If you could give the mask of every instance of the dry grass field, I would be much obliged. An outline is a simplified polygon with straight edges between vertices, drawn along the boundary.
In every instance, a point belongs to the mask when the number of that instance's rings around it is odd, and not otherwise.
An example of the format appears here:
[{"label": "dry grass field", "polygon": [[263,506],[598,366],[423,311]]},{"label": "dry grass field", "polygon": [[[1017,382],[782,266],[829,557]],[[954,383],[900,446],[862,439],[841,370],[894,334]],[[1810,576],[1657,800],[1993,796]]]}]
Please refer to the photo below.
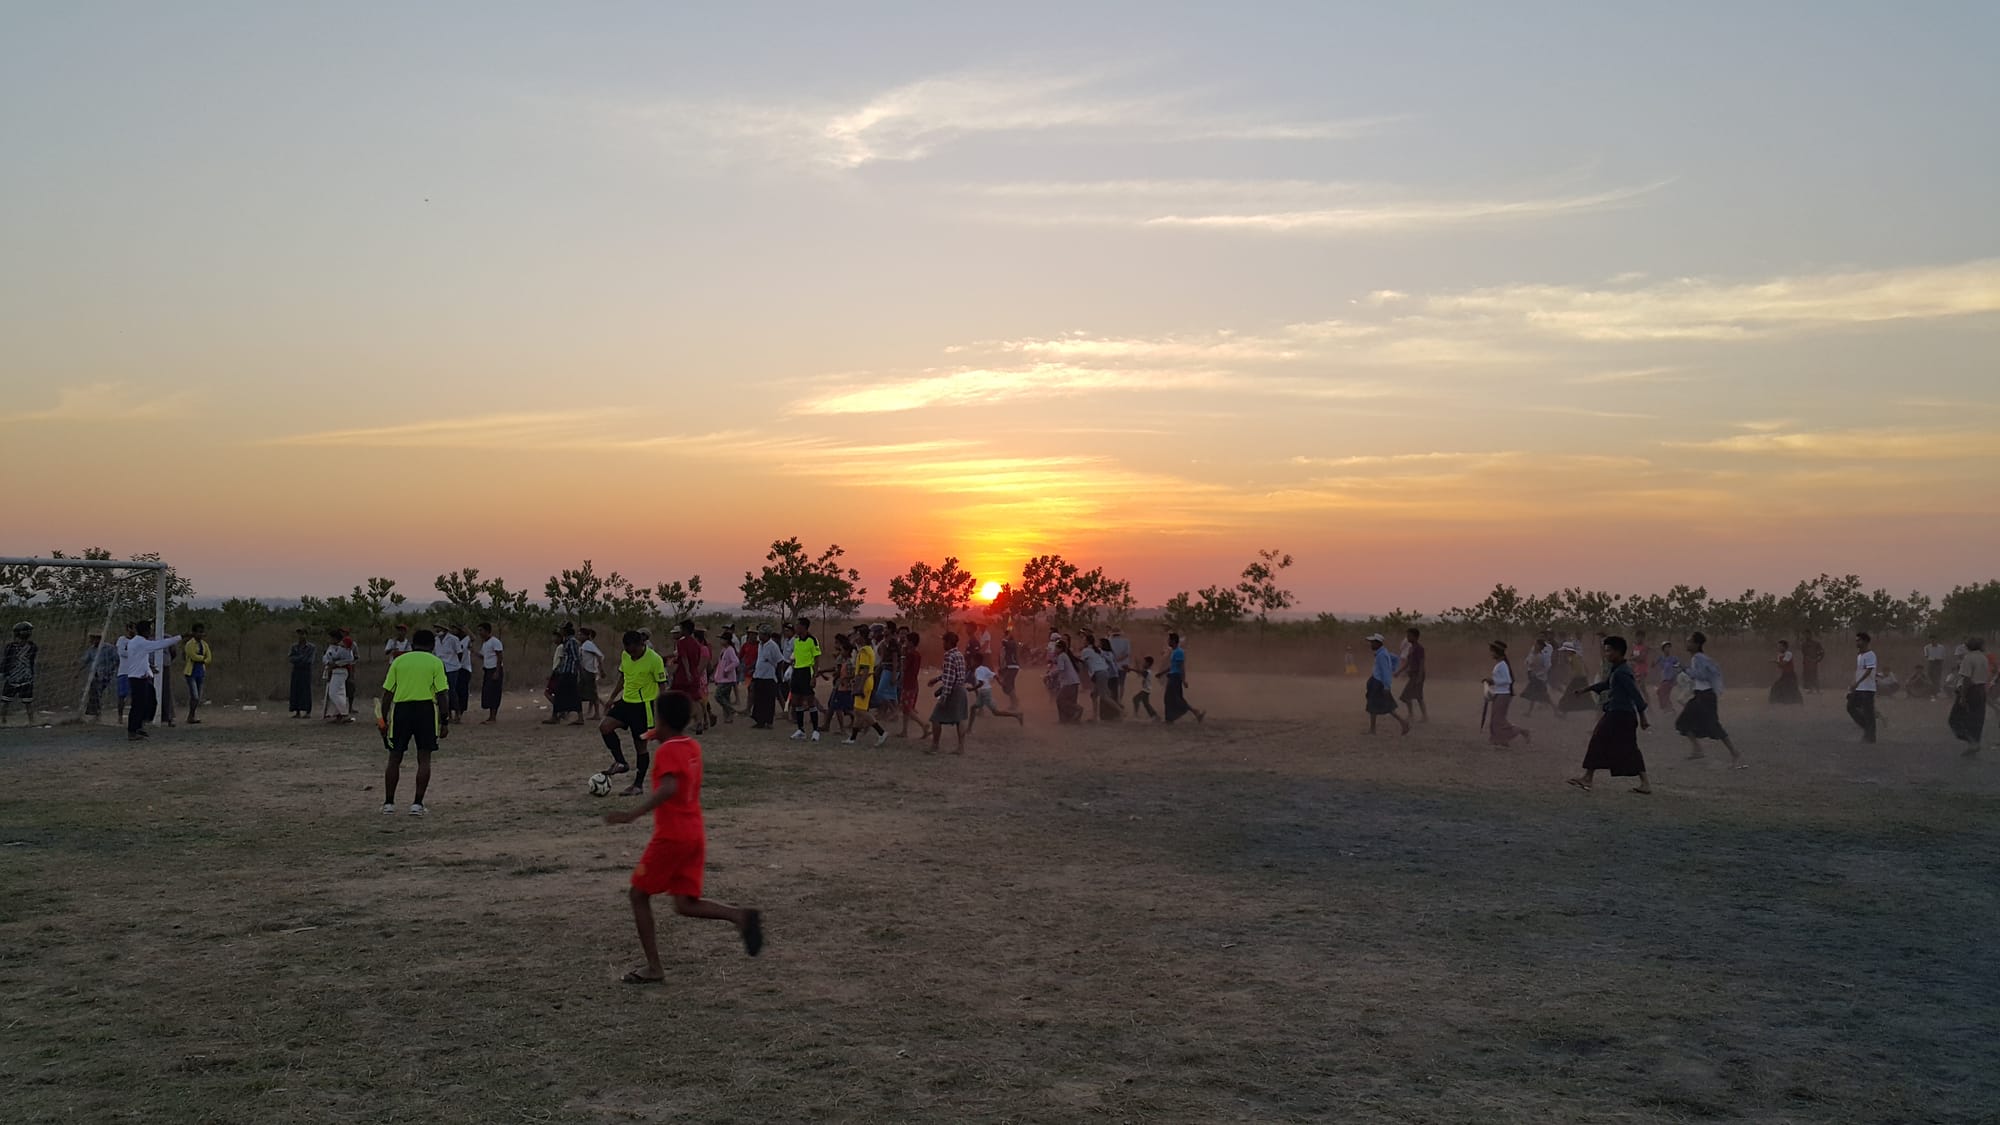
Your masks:
[{"label": "dry grass field", "polygon": [[2000,1117],[2000,760],[1962,760],[1943,729],[1943,707],[1891,703],[1883,743],[1859,747],[1834,696],[1774,715],[1756,691],[1732,692],[1723,709],[1753,767],[1683,761],[1684,745],[1657,732],[1646,740],[1658,795],[1567,789],[1588,722],[1536,716],[1534,747],[1493,751],[1476,735],[1477,687],[1434,682],[1435,721],[1412,736],[1366,738],[1357,682],[1197,675],[1192,695],[1216,712],[1207,726],[1058,729],[1035,698],[1028,727],[982,723],[965,758],[799,744],[734,725],[705,738],[711,894],[765,908],[770,947],[751,961],[725,926],[662,916],[667,988],[619,985],[638,957],[622,892],[645,827],[606,827],[582,783],[604,757],[593,732],[536,726],[533,698],[513,697],[499,727],[457,729],[439,757],[429,819],[381,816],[376,734],[224,708],[134,749],[111,729],[0,732],[0,1122],[446,1122],[805,1121],[1992,1122]]}]

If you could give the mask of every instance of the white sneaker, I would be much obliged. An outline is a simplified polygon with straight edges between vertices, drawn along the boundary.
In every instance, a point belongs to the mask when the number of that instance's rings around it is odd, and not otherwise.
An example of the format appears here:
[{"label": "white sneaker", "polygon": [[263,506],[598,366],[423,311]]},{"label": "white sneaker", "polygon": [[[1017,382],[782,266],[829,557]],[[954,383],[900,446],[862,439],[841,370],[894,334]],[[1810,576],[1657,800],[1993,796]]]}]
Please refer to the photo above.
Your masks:
[{"label": "white sneaker", "polygon": [[417,803],[413,803],[409,809],[409,815],[420,817],[427,815],[427,810],[424,805]]},{"label": "white sneaker", "polygon": [[811,731],[810,741],[815,742],[821,741],[821,732],[817,730]]},{"label": "white sneaker", "polygon": [[392,802],[383,804],[381,811],[383,815],[393,815],[396,811],[396,805]]},{"label": "white sneaker", "polygon": [[878,735],[874,743],[874,748],[882,748],[890,737],[886,730]]},{"label": "white sneaker", "polygon": [[791,740],[803,740],[807,737],[805,732],[802,728],[798,728],[790,736]]}]

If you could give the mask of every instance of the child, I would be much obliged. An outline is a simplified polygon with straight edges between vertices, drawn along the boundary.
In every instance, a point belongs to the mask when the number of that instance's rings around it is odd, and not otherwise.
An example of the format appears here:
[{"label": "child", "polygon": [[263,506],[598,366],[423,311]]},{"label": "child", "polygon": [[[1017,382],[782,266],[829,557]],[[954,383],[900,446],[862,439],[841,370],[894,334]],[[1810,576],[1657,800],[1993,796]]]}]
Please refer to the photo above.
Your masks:
[{"label": "child", "polygon": [[1160,716],[1150,703],[1155,658],[1149,655],[1144,658],[1139,689],[1132,702],[1132,711],[1135,716],[1142,710],[1153,720],[1158,720]]},{"label": "child", "polygon": [[1022,712],[999,709],[995,701],[994,686],[999,677],[994,670],[982,664],[974,669],[973,675],[976,685],[976,697],[969,714],[967,726],[968,734],[982,709],[1000,718],[1014,717],[1020,725],[1026,724]]},{"label": "child", "polygon": [[699,800],[702,772],[699,743],[685,734],[693,713],[693,701],[683,693],[669,693],[660,699],[660,728],[645,732],[646,741],[661,744],[653,757],[653,793],[638,805],[606,814],[606,824],[627,824],[650,810],[654,818],[653,835],[631,877],[630,900],[646,965],[623,976],[624,984],[660,984],[665,976],[658,952],[651,897],[656,894],[672,894],[676,913],[684,916],[728,921],[735,925],[749,956],[758,956],[763,944],[760,912],[701,898],[705,837]]}]

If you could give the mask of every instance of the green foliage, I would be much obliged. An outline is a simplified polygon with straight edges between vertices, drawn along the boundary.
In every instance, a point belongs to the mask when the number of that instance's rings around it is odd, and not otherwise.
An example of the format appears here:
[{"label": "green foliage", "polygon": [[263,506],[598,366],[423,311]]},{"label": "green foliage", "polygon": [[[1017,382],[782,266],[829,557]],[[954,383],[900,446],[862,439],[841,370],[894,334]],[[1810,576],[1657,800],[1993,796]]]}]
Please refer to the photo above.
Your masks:
[{"label": "green foliage", "polygon": [[858,571],[839,565],[845,551],[833,544],[813,558],[796,537],[775,541],[766,556],[766,563],[758,574],[746,571],[740,590],[747,610],[778,609],[787,621],[817,611],[823,616],[852,616],[862,606],[865,595]]},{"label": "green foliage", "polygon": [[976,584],[975,576],[962,568],[956,556],[948,556],[941,565],[934,567],[923,561],[912,563],[907,573],[891,579],[888,588],[888,598],[906,618],[924,625],[937,625],[963,612],[969,607]]},{"label": "green foliage", "polygon": [[1219,632],[1238,625],[1249,612],[1250,604],[1240,590],[1210,586],[1202,588],[1193,598],[1186,592],[1177,593],[1163,606],[1162,617],[1167,627],[1179,632]]},{"label": "green foliage", "polygon": [[1956,586],[1940,603],[1936,616],[1937,627],[1958,638],[1973,636],[1990,636],[2000,632],[2000,580],[1990,580],[1984,583]]},{"label": "green foliage", "polygon": [[661,582],[652,591],[669,622],[676,622],[696,619],[704,603],[702,596],[702,581],[699,575],[693,575],[684,583],[678,580]]},{"label": "green foliage", "polygon": [[[1235,592],[1239,595],[1244,613],[1254,612],[1260,624],[1267,623],[1272,612],[1280,612],[1293,606],[1296,602],[1293,593],[1278,586],[1278,573],[1293,566],[1293,558],[1274,549],[1259,550],[1259,557],[1244,568]],[[1201,591],[1206,596],[1208,591]]]},{"label": "green foliage", "polygon": [[1094,629],[1101,621],[1117,621],[1129,614],[1136,604],[1128,581],[1109,578],[1100,566],[1087,571],[1056,554],[1033,557],[1024,564],[1020,586],[1010,591],[1019,608],[1019,616],[1032,619],[1047,615],[1055,629],[1066,631]]},{"label": "green foliage", "polygon": [[240,665],[243,655],[245,638],[257,626],[272,616],[270,608],[259,600],[239,597],[233,597],[224,601],[218,609],[218,614],[229,630],[235,641],[235,658]]}]

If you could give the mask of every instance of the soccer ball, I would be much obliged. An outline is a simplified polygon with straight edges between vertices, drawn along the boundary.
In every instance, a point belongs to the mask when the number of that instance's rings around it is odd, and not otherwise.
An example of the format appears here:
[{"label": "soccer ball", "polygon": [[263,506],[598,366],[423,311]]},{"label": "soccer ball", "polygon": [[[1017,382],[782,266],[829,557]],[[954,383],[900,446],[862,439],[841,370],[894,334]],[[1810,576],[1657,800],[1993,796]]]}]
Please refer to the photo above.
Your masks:
[{"label": "soccer ball", "polygon": [[593,796],[602,797],[607,796],[611,793],[612,784],[610,778],[604,773],[600,772],[592,775],[587,782],[589,791]]}]

